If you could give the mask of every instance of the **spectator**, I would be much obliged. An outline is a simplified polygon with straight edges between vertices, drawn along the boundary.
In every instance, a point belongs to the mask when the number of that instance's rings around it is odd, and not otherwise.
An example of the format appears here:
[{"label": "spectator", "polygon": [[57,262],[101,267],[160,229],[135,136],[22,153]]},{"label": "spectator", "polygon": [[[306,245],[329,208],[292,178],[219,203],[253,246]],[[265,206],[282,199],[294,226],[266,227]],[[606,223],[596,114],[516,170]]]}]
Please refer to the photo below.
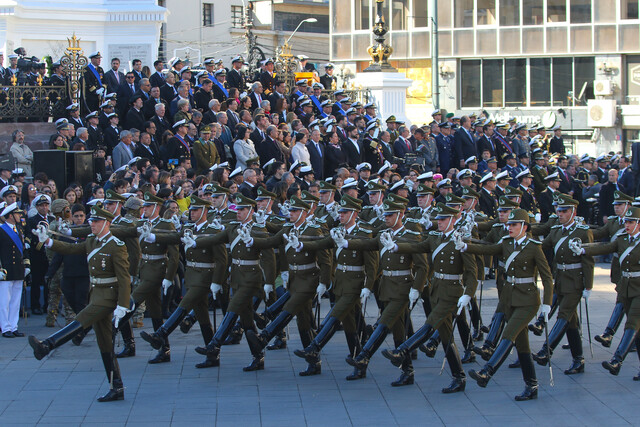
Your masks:
[{"label": "spectator", "polygon": [[121,167],[128,164],[133,158],[132,136],[131,132],[127,131],[122,131],[120,135],[120,143],[114,148],[113,153],[113,166],[116,171]]},{"label": "spectator", "polygon": [[12,133],[12,143],[10,151],[15,160],[17,168],[21,168],[27,176],[32,176],[33,151],[25,144],[25,135],[23,131],[18,129]]}]

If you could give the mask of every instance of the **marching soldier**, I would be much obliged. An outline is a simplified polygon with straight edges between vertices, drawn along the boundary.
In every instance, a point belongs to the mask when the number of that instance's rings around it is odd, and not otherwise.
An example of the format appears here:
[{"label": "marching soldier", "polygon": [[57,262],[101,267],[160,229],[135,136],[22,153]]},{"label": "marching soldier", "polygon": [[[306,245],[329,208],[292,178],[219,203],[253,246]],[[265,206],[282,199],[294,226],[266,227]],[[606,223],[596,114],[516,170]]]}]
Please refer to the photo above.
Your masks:
[{"label": "marching soldier", "polygon": [[124,399],[124,388],[113,346],[113,332],[111,319],[113,315],[115,328],[130,310],[130,282],[127,251],[124,243],[111,234],[110,229],[111,222],[114,218],[113,214],[95,205],[91,210],[90,224],[92,233],[87,239],[76,244],[50,240],[46,226],[41,225],[33,232],[45,246],[63,254],[86,254],[88,259],[91,285],[90,302],[76,317],[74,321],[42,341],[33,336],[29,336],[29,343],[33,349],[36,359],[41,360],[54,349],[71,340],[74,336],[91,327],[95,330],[98,345],[107,376],[111,386],[109,392],[97,400],[101,402],[111,401]]},{"label": "marching soldier", "polygon": [[533,187],[535,194],[536,198],[539,198],[540,194],[546,187],[545,179],[548,174],[548,172],[545,166],[545,160],[542,153],[535,153],[534,158],[535,165],[531,171],[533,178]]},{"label": "marching soldier", "polygon": [[[514,398],[518,401],[536,399],[538,386],[535,370],[529,344],[527,324],[535,315],[539,307],[547,321],[553,292],[553,279],[540,242],[529,238],[527,234],[530,222],[528,213],[522,209],[513,209],[507,222],[509,229],[509,236],[502,239],[497,244],[491,245],[464,244],[461,240],[455,243],[460,250],[477,254],[501,255],[506,258],[505,267],[506,280],[501,299],[504,303],[506,322],[501,341],[489,361],[480,371],[470,370],[469,375],[482,387],[486,387],[489,381],[503,363],[514,346],[516,347],[526,387],[523,393]],[[536,271],[541,277],[544,289],[543,303],[540,308],[540,296],[536,284]]]},{"label": "marching soldier", "polygon": [[[439,203],[434,209],[439,231],[430,231],[427,239],[418,244],[401,243],[385,246],[389,251],[400,253],[430,253],[430,265],[433,270],[430,292],[430,299],[435,304],[424,325],[412,336],[394,350],[385,350],[382,354],[393,362],[394,366],[399,366],[409,353],[426,341],[437,328],[440,335],[453,378],[452,383],[446,388],[441,389],[444,394],[464,391],[466,381],[461,359],[452,337],[454,324],[451,319],[457,320],[463,308],[469,304],[477,286],[475,257],[470,254],[465,254],[456,249],[453,238],[454,232],[454,222],[459,213],[456,209]],[[456,305],[459,309],[457,316],[451,317]],[[381,241],[388,240],[382,236]]]},{"label": "marching soldier", "polygon": [[548,340],[537,354],[533,354],[533,359],[539,364],[543,366],[550,362],[549,358],[555,348],[566,333],[573,359],[572,365],[564,373],[568,375],[584,372],[584,360],[577,307],[582,297],[588,300],[593,284],[593,275],[594,261],[591,256],[577,256],[570,250],[569,242],[576,237],[585,243],[593,243],[593,237],[591,232],[587,226],[577,224],[575,219],[578,202],[566,195],[560,193],[554,203],[560,224],[553,226],[549,234],[542,243],[543,250],[553,250],[554,254],[552,268],[554,275],[555,292],[558,296],[558,316],[555,324],[549,334]]}]

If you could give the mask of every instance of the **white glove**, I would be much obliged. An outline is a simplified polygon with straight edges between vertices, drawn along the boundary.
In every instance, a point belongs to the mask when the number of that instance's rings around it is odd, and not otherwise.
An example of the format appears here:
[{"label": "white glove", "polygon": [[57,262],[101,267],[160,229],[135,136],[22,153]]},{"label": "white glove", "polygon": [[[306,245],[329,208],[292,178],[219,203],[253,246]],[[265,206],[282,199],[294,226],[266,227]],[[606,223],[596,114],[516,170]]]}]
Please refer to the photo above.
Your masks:
[{"label": "white glove", "polygon": [[0,281],[4,281],[5,280],[7,275],[7,271],[4,269],[0,269]]},{"label": "white glove", "polygon": [[582,295],[587,302],[591,294],[592,290],[590,289],[584,289]]},{"label": "white glove", "polygon": [[43,224],[37,225],[37,229],[33,230],[32,229],[32,233],[38,237],[39,242],[44,243],[46,243],[49,239],[49,235],[48,228]]},{"label": "white glove", "polygon": [[280,276],[282,280],[284,289],[287,289],[288,284],[289,280],[289,272],[287,271],[283,271]]},{"label": "white glove", "polygon": [[422,216],[419,221],[419,222],[425,229],[429,229],[432,225],[432,221],[430,219],[430,214],[428,210],[425,210],[422,215]]},{"label": "white glove", "polygon": [[343,227],[337,227],[339,228],[335,228],[331,229],[330,234],[335,243],[338,248],[345,248],[348,246],[348,242],[345,238],[345,232]]},{"label": "white glove", "polygon": [[409,302],[410,300],[409,308],[412,309],[414,305],[419,298],[420,297],[420,293],[416,289],[412,288],[411,289],[409,293]]},{"label": "white glove", "polygon": [[414,182],[410,180],[406,180],[405,183],[406,187],[410,190],[408,191],[412,191],[414,184]]},{"label": "white glove", "polygon": [[173,284],[173,282],[167,279],[163,279],[162,284],[163,294],[166,295],[168,290]]},{"label": "white glove", "polygon": [[536,222],[539,223],[541,220],[541,215],[540,213],[536,213],[534,216]]},{"label": "white glove", "polygon": [[181,240],[183,242],[185,251],[188,250],[188,249],[196,246],[196,242],[195,237],[193,237],[189,235],[186,235],[182,237]]},{"label": "white glove", "polygon": [[117,329],[121,320],[125,315],[131,311],[127,308],[122,306],[117,305],[117,306],[113,313],[115,326]]},{"label": "white glove", "polygon": [[283,237],[287,242],[289,246],[297,250],[301,245],[297,236],[292,229],[289,235],[283,233]]},{"label": "white glove", "polygon": [[224,228],[222,224],[221,218],[217,217],[213,219],[212,219],[209,226],[215,229],[220,230]]},{"label": "white glove", "polygon": [[144,238],[145,242],[150,243],[155,243],[156,239],[156,235],[154,233],[150,233],[149,235]]},{"label": "white glove", "polygon": [[339,204],[335,203],[328,209],[328,212],[335,221],[339,221],[338,205]]},{"label": "white glove", "polygon": [[174,226],[176,230],[180,230],[182,225],[180,220],[180,216],[177,215],[179,214],[174,214],[170,219]]},{"label": "white glove", "polygon": [[361,291],[360,297],[361,301],[361,304],[364,305],[366,300],[368,299],[371,294],[371,291],[367,288],[363,288]]},{"label": "white glove", "polygon": [[147,237],[151,232],[151,226],[149,222],[145,221],[141,226],[137,227],[137,231],[141,240]]},{"label": "white glove", "polygon": [[70,236],[72,235],[72,232],[67,222],[63,221],[61,221],[59,225],[58,230],[60,233],[65,235]]},{"label": "white glove", "polygon": [[462,250],[466,249],[466,244],[464,243],[462,234],[457,232],[454,232],[453,238],[455,245],[455,249],[459,251],[464,251]]},{"label": "white glove", "polygon": [[215,283],[211,283],[210,287],[212,294],[213,299],[216,300],[217,296],[217,294],[221,292],[222,288],[221,286]]},{"label": "white glove", "polygon": [[319,284],[317,287],[316,291],[318,295],[318,298],[321,298],[327,291],[327,287],[323,283],[319,283]]},{"label": "white glove", "polygon": [[100,88],[96,90],[96,94],[100,96],[101,97],[103,96],[105,92],[105,88],[103,87]]},{"label": "white glove", "polygon": [[394,252],[395,250],[396,245],[390,232],[386,231],[381,234],[380,241],[383,245],[384,248],[390,252]]},{"label": "white glove", "polygon": [[281,211],[282,215],[288,218],[289,216],[289,211],[290,205],[289,201],[286,201],[282,204],[279,203],[278,206]]},{"label": "white glove", "polygon": [[583,254],[584,253],[584,249],[582,247],[582,243],[581,239],[577,238],[574,238],[569,241],[568,246],[573,253],[578,256]]},{"label": "white glove", "polygon": [[549,315],[551,311],[551,306],[546,304],[543,304],[540,309],[539,314],[543,315],[546,324],[549,320]]},{"label": "white glove", "polygon": [[273,292],[273,285],[267,284],[265,284],[263,288],[265,293],[265,299],[268,299],[270,293]]},{"label": "white glove", "polygon": [[267,215],[264,209],[261,209],[254,213],[254,221],[260,226],[264,226],[266,222],[267,216]]},{"label": "white glove", "polygon": [[469,295],[463,294],[459,299],[457,303],[457,307],[459,308],[463,308],[468,305],[471,300],[471,298]]},{"label": "white glove", "polygon": [[24,275],[25,279],[31,272],[31,269],[27,267],[27,268],[24,269]]},{"label": "white glove", "polygon": [[253,239],[250,234],[251,232],[250,228],[249,228],[245,226],[241,226],[238,230],[238,234],[247,247],[251,247],[253,243]]}]

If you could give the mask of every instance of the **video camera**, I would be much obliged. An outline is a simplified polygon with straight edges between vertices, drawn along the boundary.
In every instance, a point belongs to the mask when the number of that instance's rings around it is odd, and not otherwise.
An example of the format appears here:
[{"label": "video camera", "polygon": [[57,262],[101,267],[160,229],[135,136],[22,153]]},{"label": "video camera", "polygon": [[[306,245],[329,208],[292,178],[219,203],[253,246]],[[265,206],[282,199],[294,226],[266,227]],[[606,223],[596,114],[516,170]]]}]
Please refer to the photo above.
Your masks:
[{"label": "video camera", "polygon": [[40,59],[34,56],[30,57],[30,58],[26,56],[26,51],[23,47],[19,47],[13,51],[19,56],[17,63],[17,66],[19,71],[18,76],[18,84],[26,84],[28,75],[32,69],[37,69],[39,65]]}]

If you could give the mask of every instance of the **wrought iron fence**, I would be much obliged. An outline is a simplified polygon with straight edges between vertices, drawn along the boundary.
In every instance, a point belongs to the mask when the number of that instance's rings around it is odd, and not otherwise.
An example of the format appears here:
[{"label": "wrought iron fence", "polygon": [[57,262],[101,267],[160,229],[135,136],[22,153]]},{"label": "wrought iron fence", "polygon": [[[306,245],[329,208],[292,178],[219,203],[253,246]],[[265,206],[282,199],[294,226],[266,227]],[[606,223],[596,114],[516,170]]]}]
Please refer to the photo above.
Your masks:
[{"label": "wrought iron fence", "polygon": [[[366,88],[360,89],[342,89],[343,93],[350,98],[351,102],[353,103],[357,101],[363,104],[367,104],[371,99],[372,97],[370,89]],[[335,103],[334,90],[326,90],[326,89],[322,91],[322,94],[328,96]]]},{"label": "wrought iron fence", "polygon": [[64,103],[66,88],[65,86],[0,86],[0,120],[19,121],[47,121],[49,117],[55,117],[64,115]]}]

